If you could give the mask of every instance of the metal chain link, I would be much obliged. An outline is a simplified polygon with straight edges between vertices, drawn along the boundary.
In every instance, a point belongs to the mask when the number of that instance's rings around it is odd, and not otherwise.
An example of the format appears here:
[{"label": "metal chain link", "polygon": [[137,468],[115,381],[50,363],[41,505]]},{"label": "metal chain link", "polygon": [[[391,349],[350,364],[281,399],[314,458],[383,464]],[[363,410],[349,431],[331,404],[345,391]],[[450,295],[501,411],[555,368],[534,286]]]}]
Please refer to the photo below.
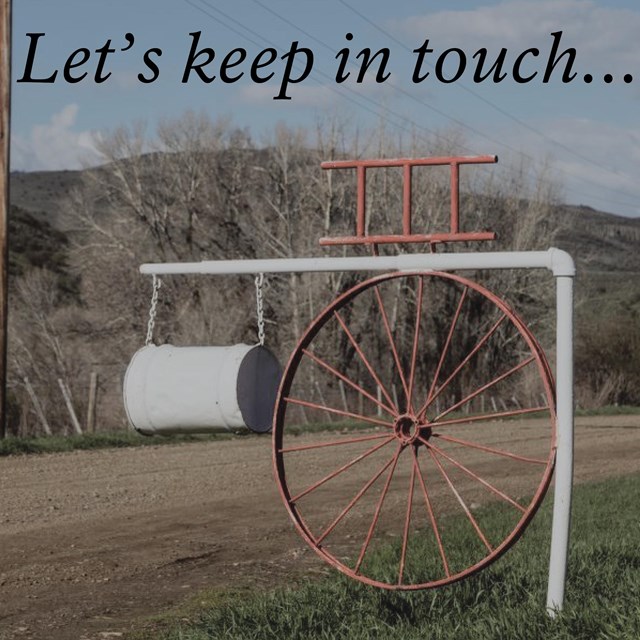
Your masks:
[{"label": "metal chain link", "polygon": [[153,288],[151,300],[145,345],[146,346],[153,344],[153,332],[155,324],[155,320],[157,311],[158,296],[159,290],[162,285],[162,281],[154,273],[153,278]]},{"label": "metal chain link", "polygon": [[255,277],[256,296],[256,300],[258,331],[258,343],[260,346],[264,346],[265,334],[264,326],[265,328],[263,305],[263,295],[264,273],[261,273]]}]

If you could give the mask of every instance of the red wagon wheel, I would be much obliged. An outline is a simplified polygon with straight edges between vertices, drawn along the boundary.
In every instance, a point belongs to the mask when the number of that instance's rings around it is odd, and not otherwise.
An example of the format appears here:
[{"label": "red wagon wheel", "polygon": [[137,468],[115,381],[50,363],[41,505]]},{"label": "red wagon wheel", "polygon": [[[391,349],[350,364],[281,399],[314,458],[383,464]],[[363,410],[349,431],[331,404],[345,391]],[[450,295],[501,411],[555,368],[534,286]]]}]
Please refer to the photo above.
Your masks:
[{"label": "red wagon wheel", "polygon": [[281,381],[274,419],[274,466],[283,500],[300,534],[321,557],[348,576],[369,584],[392,589],[417,589],[441,586],[466,577],[493,562],[519,538],[542,501],[552,474],[555,452],[555,407],[552,375],[541,348],[522,321],[505,302],[480,285],[455,275],[431,272],[385,274],[360,283],[336,299],[311,323],[293,352]]}]

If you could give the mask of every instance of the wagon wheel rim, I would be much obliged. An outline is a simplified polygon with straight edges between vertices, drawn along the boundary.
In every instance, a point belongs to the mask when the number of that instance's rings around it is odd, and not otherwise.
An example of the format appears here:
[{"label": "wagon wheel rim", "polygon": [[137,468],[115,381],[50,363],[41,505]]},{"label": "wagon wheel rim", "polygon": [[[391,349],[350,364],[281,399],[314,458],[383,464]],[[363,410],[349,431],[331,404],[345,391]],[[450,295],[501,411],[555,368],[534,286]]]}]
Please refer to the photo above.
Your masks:
[{"label": "wagon wheel rim", "polygon": [[[502,300],[483,286],[456,275],[436,272],[408,272],[380,275],[357,285],[329,304],[308,327],[290,357],[279,389],[274,416],[273,460],[276,478],[283,501],[299,533],[320,557],[348,576],[368,584],[389,589],[410,590],[442,586],[466,578],[494,562],[518,540],[541,504],[551,479],[555,459],[556,439],[554,384],[544,352],[521,318]],[[441,410],[434,411],[446,391],[506,325],[515,332],[528,351],[521,359]],[[545,456],[524,456],[507,448],[456,435],[457,428],[544,413],[548,416],[545,436],[549,446]],[[419,388],[416,375],[421,355],[420,345],[427,284],[436,281],[453,286],[457,291],[453,314],[440,342],[428,385]],[[376,301],[382,337],[388,342],[389,368],[395,369],[400,393],[388,388],[381,372],[354,335],[345,313],[352,302],[366,291]],[[392,485],[402,466],[410,481],[403,487],[404,510],[397,527],[397,566],[394,578],[374,576],[366,567],[376,539],[381,537],[380,517],[395,489]],[[376,416],[295,396],[290,392],[302,362],[316,367],[367,400],[376,410]],[[533,367],[544,395],[542,404],[462,416],[457,413],[476,398]],[[314,438],[311,443],[298,444],[287,436],[287,412],[295,405],[342,418],[354,419],[381,432],[359,434],[348,433],[326,439]],[[442,530],[450,518],[439,513],[431,487],[434,476],[447,489],[462,518],[485,550],[478,559],[454,568]],[[305,500],[319,489],[334,485],[351,470],[378,456],[381,463],[367,473],[349,500],[343,499],[336,514],[320,528],[305,515]],[[514,497],[459,457],[458,449],[499,461],[538,468],[532,498]],[[497,541],[484,531],[459,485],[461,476],[498,502],[517,512],[517,523]],[[414,282],[415,318],[412,337],[401,354],[381,291],[383,284]],[[316,350],[316,340],[330,320],[348,342],[378,392],[364,386]],[[287,472],[289,460],[314,452],[336,451],[357,446],[356,454],[303,486],[290,487]],[[465,305],[471,296],[480,296],[497,314],[455,364],[445,365],[457,339]],[[422,518],[440,565],[439,574],[414,578],[410,568],[417,518]],[[337,536],[346,519],[367,499],[370,511],[362,527],[361,536],[346,559],[327,544]]]}]

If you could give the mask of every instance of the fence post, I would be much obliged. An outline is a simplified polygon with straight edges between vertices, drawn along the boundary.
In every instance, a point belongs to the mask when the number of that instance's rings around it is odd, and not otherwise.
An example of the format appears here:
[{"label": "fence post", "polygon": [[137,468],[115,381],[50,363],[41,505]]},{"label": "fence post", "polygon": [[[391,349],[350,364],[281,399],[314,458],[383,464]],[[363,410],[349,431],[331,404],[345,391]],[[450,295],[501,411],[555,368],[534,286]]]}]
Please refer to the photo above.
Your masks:
[{"label": "fence post", "polygon": [[87,414],[86,431],[89,433],[95,433],[96,403],[97,396],[98,376],[97,372],[92,372],[90,379],[89,397],[88,404]]},{"label": "fence post", "polygon": [[338,382],[339,389],[343,406],[343,407],[345,411],[349,411],[344,384],[341,378]]}]

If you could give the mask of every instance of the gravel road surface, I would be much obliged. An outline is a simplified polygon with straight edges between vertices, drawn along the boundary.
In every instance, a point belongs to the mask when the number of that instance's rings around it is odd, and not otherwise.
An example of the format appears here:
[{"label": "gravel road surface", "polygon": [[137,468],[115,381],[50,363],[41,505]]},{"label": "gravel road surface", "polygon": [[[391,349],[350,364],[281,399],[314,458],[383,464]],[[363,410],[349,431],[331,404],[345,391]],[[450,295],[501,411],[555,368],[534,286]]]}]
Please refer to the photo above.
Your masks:
[{"label": "gravel road surface", "polygon": [[[271,440],[267,437],[249,437],[213,442],[0,458],[0,638],[91,639],[122,637],[145,618],[168,610],[204,588],[249,585],[267,588],[283,582],[290,576],[326,573],[326,567],[298,536],[282,505],[271,469]],[[576,481],[597,480],[608,476],[640,472],[640,416],[578,418],[576,429]],[[318,434],[299,436],[300,444],[324,437]]]}]

